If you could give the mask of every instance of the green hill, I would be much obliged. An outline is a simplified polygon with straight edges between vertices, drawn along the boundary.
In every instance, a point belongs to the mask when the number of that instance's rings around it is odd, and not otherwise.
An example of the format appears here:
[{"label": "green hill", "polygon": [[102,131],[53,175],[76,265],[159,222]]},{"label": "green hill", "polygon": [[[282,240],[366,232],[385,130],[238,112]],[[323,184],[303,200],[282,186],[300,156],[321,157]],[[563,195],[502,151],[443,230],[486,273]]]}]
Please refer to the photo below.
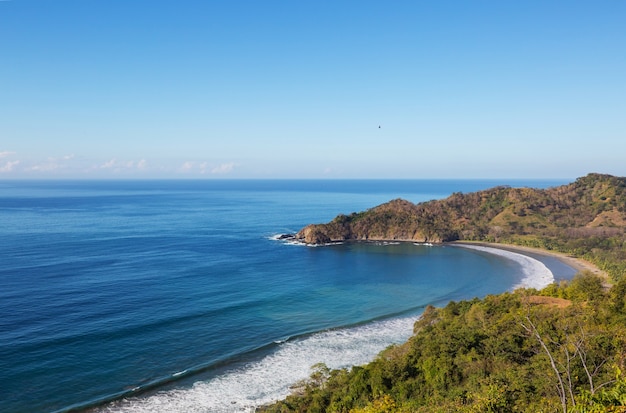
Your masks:
[{"label": "green hill", "polygon": [[265,412],[319,412],[370,413],[447,412],[626,412],[626,276],[626,179],[591,173],[568,185],[546,189],[500,187],[469,194],[456,193],[446,199],[415,204],[402,200],[395,200],[364,212],[338,216],[331,223],[307,226],[295,236],[310,244],[350,240],[406,240],[436,242],[467,240],[514,243],[562,251],[592,261],[610,274],[616,283],[607,291],[601,279],[590,273],[579,273],[572,281],[552,285],[541,291],[524,290],[449,304],[443,308],[428,307],[415,325],[415,334],[406,344],[389,347],[368,365],[331,371],[323,365],[314,365],[311,378],[294,387],[294,393],[283,401],[258,409]]},{"label": "green hill", "polygon": [[468,194],[456,193],[445,199],[415,204],[405,200],[397,199],[363,212],[338,216],[330,223],[309,225],[299,231],[296,237],[306,243],[316,244],[352,240],[398,240],[439,243],[460,240],[509,243],[559,251],[590,260],[617,279],[624,273],[626,258],[626,178],[597,174],[590,174],[567,185],[545,189],[498,187]]},{"label": "green hill", "polygon": [[405,344],[388,348],[369,364],[341,370],[330,371],[322,365],[315,366],[310,380],[300,385],[297,392],[282,401],[261,409],[266,412],[335,412],[358,413],[465,412],[626,412],[626,378],[623,374],[626,355],[626,316],[623,285],[608,292],[602,289],[601,280],[589,273],[576,278],[568,285],[555,286],[540,294],[525,290],[461,302],[452,302],[440,310],[429,306],[415,326],[415,335]]}]

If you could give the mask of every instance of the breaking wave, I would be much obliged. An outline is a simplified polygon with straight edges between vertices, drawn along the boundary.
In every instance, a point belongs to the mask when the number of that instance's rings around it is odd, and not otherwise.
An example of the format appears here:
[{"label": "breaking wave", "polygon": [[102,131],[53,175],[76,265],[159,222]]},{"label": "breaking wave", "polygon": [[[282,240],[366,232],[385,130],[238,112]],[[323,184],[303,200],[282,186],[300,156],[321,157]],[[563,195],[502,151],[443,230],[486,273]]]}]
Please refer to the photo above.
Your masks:
[{"label": "breaking wave", "polygon": [[530,288],[541,289],[553,283],[554,281],[554,275],[542,262],[529,256],[514,252],[497,248],[474,245],[468,245],[465,244],[457,246],[464,248],[472,249],[487,252],[491,254],[501,256],[511,260],[521,265],[524,276],[522,280],[510,289],[513,290],[520,288]]},{"label": "breaking wave", "polygon": [[390,345],[404,342],[412,335],[412,327],[417,317],[404,317],[389,320],[377,321],[356,327],[324,331],[309,336],[280,343],[275,351],[259,360],[250,362],[207,381],[198,381],[189,388],[162,391],[148,397],[132,397],[115,402],[98,410],[100,412],[145,413],[182,411],[192,413],[253,412],[256,407],[284,398],[291,392],[290,387],[296,383],[309,377],[315,364],[322,363],[333,369],[365,364],[374,359],[376,355]]}]

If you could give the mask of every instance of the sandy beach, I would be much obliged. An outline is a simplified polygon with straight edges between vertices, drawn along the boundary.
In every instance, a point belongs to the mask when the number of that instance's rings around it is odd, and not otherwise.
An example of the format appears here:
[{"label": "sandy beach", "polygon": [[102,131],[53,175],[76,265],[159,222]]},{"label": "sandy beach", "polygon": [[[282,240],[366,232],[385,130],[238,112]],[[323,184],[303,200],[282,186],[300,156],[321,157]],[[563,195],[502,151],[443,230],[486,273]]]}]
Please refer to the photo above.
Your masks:
[{"label": "sandy beach", "polygon": [[530,253],[537,255],[549,256],[557,259],[580,272],[583,271],[589,271],[603,278],[607,286],[612,285],[607,273],[601,270],[593,264],[587,261],[567,254],[536,248],[515,245],[494,243],[482,242],[460,241],[451,244],[474,246],[480,246],[504,250],[524,255]]}]

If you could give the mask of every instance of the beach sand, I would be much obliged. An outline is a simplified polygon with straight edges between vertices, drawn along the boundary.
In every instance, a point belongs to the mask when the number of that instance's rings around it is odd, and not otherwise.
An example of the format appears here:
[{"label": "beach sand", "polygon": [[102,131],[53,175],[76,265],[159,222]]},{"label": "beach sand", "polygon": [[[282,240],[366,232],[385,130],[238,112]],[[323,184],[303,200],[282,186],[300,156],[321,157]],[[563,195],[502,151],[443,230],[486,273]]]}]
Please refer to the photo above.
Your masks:
[{"label": "beach sand", "polygon": [[573,268],[579,272],[588,271],[603,278],[605,286],[610,287],[612,283],[607,273],[601,270],[593,264],[587,261],[567,254],[536,248],[506,244],[482,242],[461,241],[451,243],[453,244],[464,245],[472,245],[500,249],[524,255],[529,253],[546,256],[553,257],[564,263],[566,265]]}]

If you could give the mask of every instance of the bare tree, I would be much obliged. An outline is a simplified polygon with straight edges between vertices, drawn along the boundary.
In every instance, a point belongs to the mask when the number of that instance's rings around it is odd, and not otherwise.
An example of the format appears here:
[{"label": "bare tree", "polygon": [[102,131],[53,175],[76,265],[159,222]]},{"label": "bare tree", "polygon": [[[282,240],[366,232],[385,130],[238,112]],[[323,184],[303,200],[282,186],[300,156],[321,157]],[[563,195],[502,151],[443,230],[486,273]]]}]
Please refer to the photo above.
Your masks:
[{"label": "bare tree", "polygon": [[[537,322],[533,322],[529,306],[527,312],[521,325],[526,331],[534,337],[549,360],[551,368],[557,380],[556,387],[561,403],[563,412],[567,413],[569,405],[576,407],[575,391],[577,384],[580,385],[576,371],[584,370],[589,387],[589,391],[592,396],[598,389],[615,381],[610,380],[598,385],[596,382],[606,364],[607,358],[598,349],[594,349],[593,338],[595,330],[592,322],[580,318],[581,314],[574,313],[564,314],[558,314],[558,319],[563,322],[550,323],[550,327],[547,331],[539,328]],[[548,313],[549,309],[543,308],[543,314]],[[550,329],[554,329],[551,334]]]},{"label": "bare tree", "polygon": [[561,401],[563,412],[567,413],[567,400],[566,396],[565,385],[561,373],[558,368],[555,359],[552,354],[550,350],[543,339],[536,326],[531,320],[529,315],[526,315],[525,319],[526,319],[527,324],[521,323],[521,325],[526,331],[534,336],[538,341],[549,359],[551,367],[555,374],[558,381],[557,384],[557,391]]}]

